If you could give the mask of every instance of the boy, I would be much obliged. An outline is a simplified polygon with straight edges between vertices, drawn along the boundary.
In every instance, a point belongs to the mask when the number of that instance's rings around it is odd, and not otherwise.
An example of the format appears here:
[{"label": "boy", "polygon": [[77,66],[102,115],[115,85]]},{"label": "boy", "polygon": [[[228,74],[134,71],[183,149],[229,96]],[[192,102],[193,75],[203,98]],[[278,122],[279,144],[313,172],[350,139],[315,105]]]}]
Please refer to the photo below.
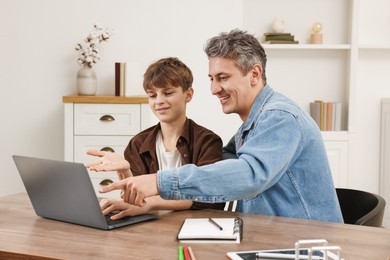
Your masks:
[{"label": "boy", "polygon": [[[222,159],[222,141],[220,137],[211,131],[197,124],[186,116],[186,104],[191,101],[194,91],[192,87],[193,78],[191,70],[177,58],[164,58],[150,65],[145,73],[143,86],[148,98],[150,108],[159,120],[158,124],[147,129],[138,134],[131,139],[124,153],[125,160],[119,155],[113,153],[90,150],[87,154],[100,157],[97,161],[87,164],[86,167],[93,171],[107,171],[116,170],[120,179],[124,179],[131,176],[154,173],[160,170],[176,168],[186,164],[206,165]],[[115,211],[121,211],[110,218],[117,219],[127,216],[143,214],[155,210],[183,210],[193,208],[206,208],[223,209],[225,204],[221,203],[215,204],[193,202],[189,200],[177,201],[165,200],[158,195],[147,198],[145,205],[141,207],[125,203],[122,199],[102,199],[101,205],[104,215]]]}]

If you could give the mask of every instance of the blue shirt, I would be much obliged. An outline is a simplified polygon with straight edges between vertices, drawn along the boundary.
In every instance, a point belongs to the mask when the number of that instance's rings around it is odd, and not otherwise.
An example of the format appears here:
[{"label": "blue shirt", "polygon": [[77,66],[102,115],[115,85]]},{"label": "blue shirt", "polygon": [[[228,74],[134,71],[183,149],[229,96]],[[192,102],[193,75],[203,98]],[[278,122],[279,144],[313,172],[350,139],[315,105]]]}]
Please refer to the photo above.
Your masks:
[{"label": "blue shirt", "polygon": [[308,113],[300,109],[298,105],[286,97],[273,91],[267,84],[256,98],[247,119],[236,133],[235,140],[238,159],[223,160],[213,164],[200,167],[190,164],[175,169],[158,172],[158,187],[161,198],[172,199],[190,200],[202,202],[222,202],[238,200],[236,210],[245,213],[262,214],[334,222],[343,222],[342,216],[333,182],[328,160],[321,133],[317,125]]}]

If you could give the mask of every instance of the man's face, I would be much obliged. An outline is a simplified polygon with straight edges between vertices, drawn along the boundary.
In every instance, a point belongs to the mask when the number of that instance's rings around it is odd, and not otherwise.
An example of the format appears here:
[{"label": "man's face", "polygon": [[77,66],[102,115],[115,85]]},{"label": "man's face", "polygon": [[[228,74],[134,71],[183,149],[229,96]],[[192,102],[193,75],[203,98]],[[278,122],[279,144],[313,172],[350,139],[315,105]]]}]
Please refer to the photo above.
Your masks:
[{"label": "man's face", "polygon": [[243,121],[245,121],[249,114],[252,103],[252,98],[254,89],[251,83],[251,72],[244,76],[242,73],[234,64],[232,60],[218,57],[209,58],[209,75],[211,82],[211,90],[212,94],[218,97],[224,113],[228,114],[237,112]]}]

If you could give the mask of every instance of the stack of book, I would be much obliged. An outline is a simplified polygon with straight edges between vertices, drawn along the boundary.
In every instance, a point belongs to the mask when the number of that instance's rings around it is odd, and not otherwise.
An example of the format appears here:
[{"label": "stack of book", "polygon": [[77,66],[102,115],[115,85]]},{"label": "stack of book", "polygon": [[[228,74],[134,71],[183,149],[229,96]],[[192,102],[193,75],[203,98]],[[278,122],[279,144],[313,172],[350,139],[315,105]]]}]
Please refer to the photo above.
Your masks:
[{"label": "stack of book", "polygon": [[294,35],[293,35],[290,33],[264,33],[264,38],[263,43],[268,44],[298,44],[299,42],[294,39]]},{"label": "stack of book", "polygon": [[314,120],[317,124],[321,131],[341,131],[341,102],[325,102],[321,100],[317,100],[310,103],[310,114]]}]

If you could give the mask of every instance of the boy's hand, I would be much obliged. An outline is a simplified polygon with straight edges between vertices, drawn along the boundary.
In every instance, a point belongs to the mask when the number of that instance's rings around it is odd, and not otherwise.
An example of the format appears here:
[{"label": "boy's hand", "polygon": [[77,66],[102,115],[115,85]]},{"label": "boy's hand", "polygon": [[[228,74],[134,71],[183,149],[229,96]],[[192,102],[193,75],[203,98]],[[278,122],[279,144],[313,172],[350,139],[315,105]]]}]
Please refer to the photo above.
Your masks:
[{"label": "boy's hand", "polygon": [[148,213],[150,209],[149,208],[148,206],[140,207],[135,205],[131,205],[127,203],[126,203],[121,199],[107,198],[100,201],[100,206],[104,215],[110,214],[110,213],[114,214],[110,217],[112,220],[116,220],[127,216],[134,216],[143,214]]},{"label": "boy's hand", "polygon": [[95,172],[104,171],[117,171],[119,179],[124,179],[132,176],[130,169],[130,165],[128,161],[124,159],[121,155],[115,153],[95,150],[88,150],[86,153],[93,156],[100,157],[96,161],[85,164],[86,167],[92,171],[97,171]]}]

